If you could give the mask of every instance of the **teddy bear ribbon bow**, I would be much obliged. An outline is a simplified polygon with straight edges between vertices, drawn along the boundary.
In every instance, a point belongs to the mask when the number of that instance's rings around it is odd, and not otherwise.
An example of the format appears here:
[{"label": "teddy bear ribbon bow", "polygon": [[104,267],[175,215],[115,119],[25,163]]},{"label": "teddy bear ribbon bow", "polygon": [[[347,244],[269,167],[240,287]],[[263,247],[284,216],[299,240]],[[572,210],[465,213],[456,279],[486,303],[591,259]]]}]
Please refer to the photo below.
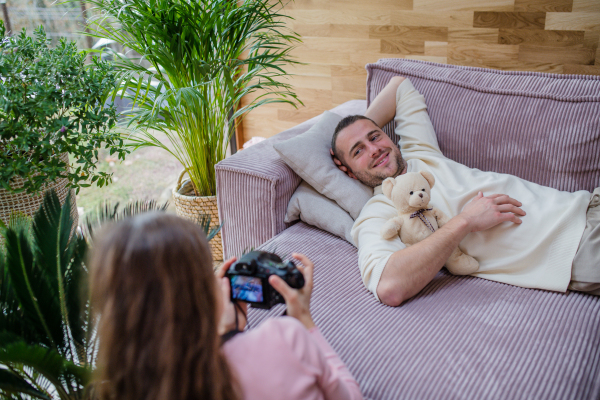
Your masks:
[{"label": "teddy bear ribbon bow", "polygon": [[430,209],[421,209],[417,211],[410,215],[410,219],[417,217],[425,224],[427,228],[431,230],[432,232],[436,232],[434,228],[428,219],[425,217],[424,212],[433,210],[433,208],[428,208]]}]

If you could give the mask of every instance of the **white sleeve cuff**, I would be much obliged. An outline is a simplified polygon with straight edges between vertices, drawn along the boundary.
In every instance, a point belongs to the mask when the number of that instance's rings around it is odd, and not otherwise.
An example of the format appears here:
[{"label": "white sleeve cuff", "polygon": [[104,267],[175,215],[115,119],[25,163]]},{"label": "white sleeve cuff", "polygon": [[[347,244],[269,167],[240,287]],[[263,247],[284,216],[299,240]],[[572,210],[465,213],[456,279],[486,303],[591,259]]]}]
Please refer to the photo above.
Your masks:
[{"label": "white sleeve cuff", "polygon": [[381,278],[384,269],[388,261],[392,254],[391,252],[390,254],[386,256],[381,258],[374,267],[371,272],[369,281],[367,286],[368,290],[372,292],[377,300],[381,302],[377,294],[377,287]]}]

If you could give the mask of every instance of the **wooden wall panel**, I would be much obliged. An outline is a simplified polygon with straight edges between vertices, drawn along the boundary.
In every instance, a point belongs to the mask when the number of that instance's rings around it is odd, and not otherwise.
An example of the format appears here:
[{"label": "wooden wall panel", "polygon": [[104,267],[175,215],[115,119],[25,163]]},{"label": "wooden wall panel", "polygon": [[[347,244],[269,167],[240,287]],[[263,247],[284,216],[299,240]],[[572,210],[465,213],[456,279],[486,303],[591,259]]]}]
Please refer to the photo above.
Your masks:
[{"label": "wooden wall panel", "polygon": [[475,12],[474,15],[473,27],[484,28],[505,28],[528,29],[544,29],[546,13],[538,12]]},{"label": "wooden wall panel", "polygon": [[573,0],[573,7],[571,11],[580,12],[584,11],[587,12],[600,12],[600,1],[596,0]]},{"label": "wooden wall panel", "polygon": [[549,12],[571,12],[573,5],[573,0],[515,0],[514,11],[521,12],[530,12],[534,11]]},{"label": "wooden wall panel", "polygon": [[366,98],[366,64],[374,62],[381,58],[405,58],[460,65],[510,70],[520,70],[556,73],[600,75],[600,0],[309,0],[297,0],[286,5],[284,13],[295,18],[287,24],[303,36],[303,43],[291,52],[297,59],[306,64],[288,67],[289,83],[293,84],[298,95],[305,105],[295,109],[288,105],[274,104],[260,107],[243,120],[243,133],[245,141],[254,136],[269,137],[349,100]]},{"label": "wooden wall panel", "polygon": [[439,11],[396,11],[391,13],[391,18],[392,24],[399,26],[409,26],[413,27],[418,26],[432,26],[452,28],[458,28],[469,29],[473,27],[473,18],[474,12],[470,11]]},{"label": "wooden wall panel", "polygon": [[414,2],[414,10],[427,12],[432,10],[441,11],[513,11],[514,7],[514,0],[487,0],[484,2],[480,2],[479,5],[477,1],[469,0],[420,0]]},{"label": "wooden wall panel", "polygon": [[600,30],[600,12],[580,11],[582,12],[560,13],[547,13],[546,29],[553,30],[581,30],[588,31],[586,30],[596,31]]},{"label": "wooden wall panel", "polygon": [[585,31],[562,31],[540,30],[514,29],[499,29],[498,43],[503,44],[524,45],[552,49],[556,47],[570,46],[583,44]]}]

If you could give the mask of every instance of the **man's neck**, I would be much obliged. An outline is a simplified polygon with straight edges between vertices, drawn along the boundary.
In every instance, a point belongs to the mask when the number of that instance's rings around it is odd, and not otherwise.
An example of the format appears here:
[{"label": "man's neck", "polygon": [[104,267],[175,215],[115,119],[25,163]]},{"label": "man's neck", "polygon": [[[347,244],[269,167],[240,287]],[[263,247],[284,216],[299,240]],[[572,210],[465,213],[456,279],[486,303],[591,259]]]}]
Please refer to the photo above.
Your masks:
[{"label": "man's neck", "polygon": [[399,176],[407,173],[407,165],[405,161],[404,166],[403,171],[398,174],[392,177],[395,178]]},{"label": "man's neck", "polygon": [[[379,184],[373,188],[374,192],[374,194],[380,194],[382,193],[382,189],[381,188],[382,184]],[[408,163],[404,162],[404,167],[401,173],[395,176],[393,176],[393,178],[397,178],[396,177],[407,173],[407,164]]]}]

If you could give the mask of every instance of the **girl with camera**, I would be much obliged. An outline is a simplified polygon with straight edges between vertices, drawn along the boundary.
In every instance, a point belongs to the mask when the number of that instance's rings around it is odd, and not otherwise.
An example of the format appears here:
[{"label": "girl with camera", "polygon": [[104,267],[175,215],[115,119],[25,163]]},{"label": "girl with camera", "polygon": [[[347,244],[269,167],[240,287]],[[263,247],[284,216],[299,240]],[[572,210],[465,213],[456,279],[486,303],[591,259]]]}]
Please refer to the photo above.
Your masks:
[{"label": "girl with camera", "polygon": [[236,307],[230,300],[230,286],[223,274],[236,259],[227,260],[214,276],[210,250],[204,233],[199,226],[175,216],[162,213],[148,213],[119,223],[106,229],[95,241],[90,266],[92,303],[99,322],[98,375],[93,389],[102,400],[141,400],[326,399],[363,399],[358,385],[336,353],[327,343],[313,322],[309,309],[312,286],[313,263],[302,254],[293,256],[305,266],[298,266],[305,279],[305,286],[299,290],[292,289],[280,278],[271,275],[269,282],[286,300],[288,316],[267,321],[254,329],[236,334],[223,343],[222,334],[244,330],[246,305],[241,303]]}]

